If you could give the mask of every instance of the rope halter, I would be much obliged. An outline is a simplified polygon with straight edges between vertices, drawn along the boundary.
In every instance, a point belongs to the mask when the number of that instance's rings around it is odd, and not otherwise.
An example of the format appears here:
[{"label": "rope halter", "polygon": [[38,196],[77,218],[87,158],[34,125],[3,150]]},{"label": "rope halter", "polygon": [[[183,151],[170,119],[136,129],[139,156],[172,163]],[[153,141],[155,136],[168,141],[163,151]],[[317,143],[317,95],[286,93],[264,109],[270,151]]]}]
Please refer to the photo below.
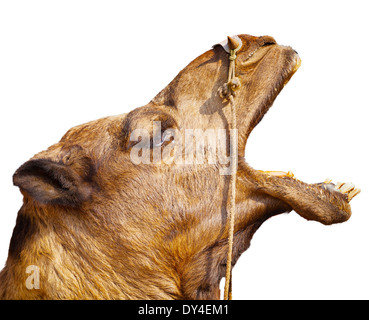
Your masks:
[{"label": "rope halter", "polygon": [[223,99],[230,100],[230,96],[235,96],[235,91],[239,89],[241,85],[239,78],[235,74],[235,61],[237,57],[236,54],[242,47],[242,43],[241,39],[237,36],[229,37],[228,35],[228,40],[227,44],[221,43],[220,44],[229,55],[229,63],[228,78],[227,83],[223,84],[218,90],[219,96]]},{"label": "rope halter", "polygon": [[[230,145],[236,146],[238,149],[237,126],[236,109],[234,99],[237,90],[241,87],[241,83],[239,79],[235,74],[235,62],[237,57],[236,54],[242,47],[242,41],[238,36],[228,37],[227,45],[226,43],[221,44],[225,50],[225,51],[229,53],[229,60],[228,81],[219,88],[218,91],[220,97],[229,101],[231,105],[231,113],[230,136],[232,140]],[[224,293],[224,300],[232,300],[232,285],[231,281],[232,275],[232,256],[234,232],[234,221],[236,206],[236,186],[237,166],[238,158],[237,153],[233,152],[231,154],[231,173],[229,202],[230,206],[228,220],[229,231],[228,238],[228,247],[225,282]]]}]

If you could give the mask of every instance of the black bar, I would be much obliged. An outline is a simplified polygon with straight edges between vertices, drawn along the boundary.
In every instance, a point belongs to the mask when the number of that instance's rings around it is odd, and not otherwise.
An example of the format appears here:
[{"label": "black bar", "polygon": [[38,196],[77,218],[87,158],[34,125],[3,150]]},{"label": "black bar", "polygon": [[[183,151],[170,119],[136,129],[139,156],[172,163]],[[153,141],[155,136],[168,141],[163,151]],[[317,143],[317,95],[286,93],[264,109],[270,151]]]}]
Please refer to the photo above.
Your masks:
[{"label": "black bar", "polygon": [[[0,301],[1,313],[6,320],[7,311],[10,318],[19,317],[22,313],[29,319],[53,319],[57,317],[64,320],[81,319],[94,319],[103,320],[118,319],[127,320],[136,319],[140,320],[161,319],[242,319],[269,318],[276,319],[280,317],[284,319],[297,319],[303,316],[309,318],[326,317],[330,319],[335,315],[339,316],[343,310],[348,311],[346,304],[338,301],[244,301],[240,300],[226,301],[139,301],[134,301]],[[361,310],[366,313],[365,304],[355,305],[355,314],[360,314]]]}]

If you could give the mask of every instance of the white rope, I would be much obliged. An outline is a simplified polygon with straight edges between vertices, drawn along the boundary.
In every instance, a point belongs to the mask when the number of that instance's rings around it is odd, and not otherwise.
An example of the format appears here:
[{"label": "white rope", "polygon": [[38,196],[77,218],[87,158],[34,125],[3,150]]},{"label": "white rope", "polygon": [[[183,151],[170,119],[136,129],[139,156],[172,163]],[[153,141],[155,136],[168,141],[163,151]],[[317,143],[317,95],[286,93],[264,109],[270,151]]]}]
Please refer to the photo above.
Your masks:
[{"label": "white rope", "polygon": [[[230,204],[228,222],[229,229],[228,238],[228,247],[226,271],[224,293],[224,300],[231,300],[232,298],[232,257],[233,249],[234,227],[234,221],[236,206],[236,186],[237,164],[237,152],[231,152],[231,168],[230,191],[229,202]],[[230,51],[229,61],[230,60],[228,76],[228,82],[223,85],[218,91],[221,98],[229,100],[231,107],[231,114],[230,137],[232,143],[229,145],[238,148],[237,133],[237,123],[235,101],[234,103],[235,90],[240,89],[240,80],[235,75],[235,68],[236,52],[242,47],[242,42],[240,42],[238,48]]]}]

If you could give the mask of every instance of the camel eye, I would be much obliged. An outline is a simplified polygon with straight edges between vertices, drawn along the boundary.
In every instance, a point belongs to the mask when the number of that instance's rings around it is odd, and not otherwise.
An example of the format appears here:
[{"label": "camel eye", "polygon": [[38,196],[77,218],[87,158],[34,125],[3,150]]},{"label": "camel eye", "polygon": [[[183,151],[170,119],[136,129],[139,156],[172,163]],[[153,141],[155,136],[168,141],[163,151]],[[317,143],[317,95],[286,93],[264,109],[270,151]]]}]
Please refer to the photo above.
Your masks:
[{"label": "camel eye", "polygon": [[173,142],[174,138],[173,135],[172,130],[168,129],[161,134],[161,137],[154,137],[153,140],[153,146],[155,147],[159,147],[165,145],[163,144],[168,144],[172,142]]}]

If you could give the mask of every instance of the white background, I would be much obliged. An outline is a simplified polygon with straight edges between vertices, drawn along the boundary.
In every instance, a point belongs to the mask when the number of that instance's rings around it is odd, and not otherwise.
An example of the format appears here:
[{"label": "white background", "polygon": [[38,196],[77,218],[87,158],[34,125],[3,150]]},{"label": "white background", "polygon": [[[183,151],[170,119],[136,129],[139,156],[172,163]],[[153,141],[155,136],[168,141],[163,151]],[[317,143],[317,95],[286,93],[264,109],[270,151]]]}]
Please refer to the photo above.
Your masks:
[{"label": "white background", "polygon": [[17,168],[36,153],[57,142],[70,127],[105,116],[123,113],[147,103],[163,88],[192,60],[215,44],[234,34],[271,35],[281,44],[293,46],[300,54],[302,66],[282,92],[272,108],[252,134],[247,147],[246,160],[256,169],[293,171],[296,177],[307,182],[319,182],[329,177],[336,181],[353,182],[364,191],[352,201],[352,218],[344,224],[326,226],[305,220],[293,212],[270,219],[255,234],[250,249],[244,253],[234,270],[234,299],[369,299],[369,231],[369,213],[365,204],[368,199],[368,78],[368,36],[367,7],[365,1],[198,1],[26,1],[0,1],[0,78],[1,142],[0,191],[2,208],[0,216],[0,269],[5,263],[10,238],[22,200],[19,190],[12,185],[12,175]]}]

